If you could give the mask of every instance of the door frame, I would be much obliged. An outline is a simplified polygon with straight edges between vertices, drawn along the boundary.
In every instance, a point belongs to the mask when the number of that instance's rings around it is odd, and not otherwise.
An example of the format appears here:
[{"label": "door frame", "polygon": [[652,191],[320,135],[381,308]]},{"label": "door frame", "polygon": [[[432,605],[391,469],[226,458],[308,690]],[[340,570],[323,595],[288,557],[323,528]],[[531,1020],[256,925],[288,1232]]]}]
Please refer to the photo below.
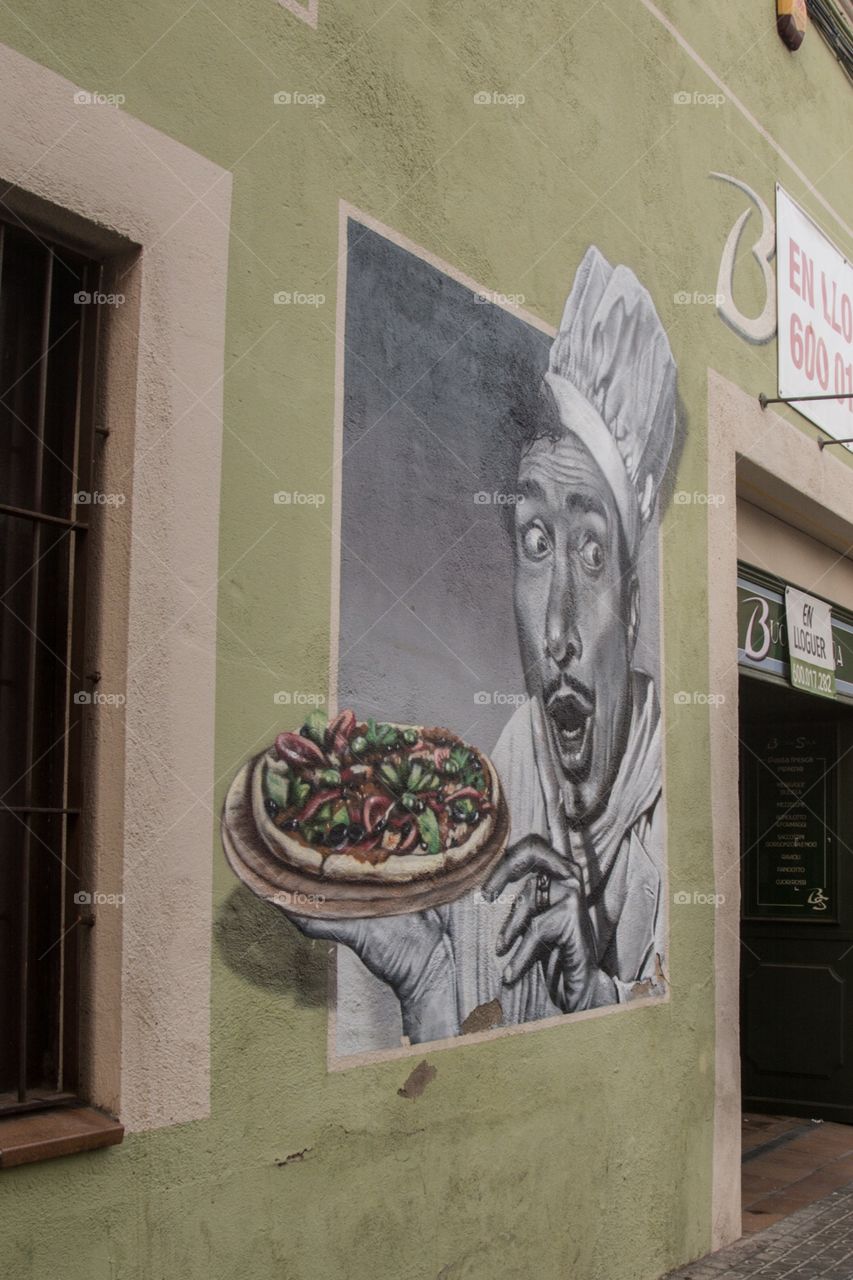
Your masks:
[{"label": "door frame", "polygon": [[736,587],[738,552],[737,497],[744,498],[831,549],[842,550],[853,545],[853,525],[849,516],[853,471],[843,460],[817,447],[818,431],[804,421],[798,426],[770,410],[762,410],[757,400],[710,367],[708,371],[708,491],[715,499],[708,506],[709,688],[722,697],[710,716],[710,776],[715,892],[722,897],[714,921],[715,973],[715,1092],[712,1200],[712,1249],[719,1248],[741,1235],[740,1167],[741,1163],[740,1003],[740,836],[738,793],[738,725],[737,600]]}]

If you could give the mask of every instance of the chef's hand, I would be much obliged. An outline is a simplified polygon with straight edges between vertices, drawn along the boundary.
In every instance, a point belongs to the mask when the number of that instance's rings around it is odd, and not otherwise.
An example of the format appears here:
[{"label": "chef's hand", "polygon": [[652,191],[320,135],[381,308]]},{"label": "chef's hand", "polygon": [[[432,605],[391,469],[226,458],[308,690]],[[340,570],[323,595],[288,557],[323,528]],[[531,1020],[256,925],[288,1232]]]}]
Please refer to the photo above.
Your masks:
[{"label": "chef's hand", "polygon": [[349,946],[373,974],[391,987],[400,1002],[404,1032],[413,1043],[446,1038],[458,1034],[455,963],[443,908],[431,909],[404,915],[355,919],[320,919],[297,914],[281,902],[272,899],[305,936]]},{"label": "chef's hand", "polygon": [[497,955],[504,956],[517,943],[504,972],[504,982],[512,986],[540,960],[552,1002],[565,1013],[617,1002],[617,994],[613,980],[598,967],[594,935],[581,880],[574,865],[563,858],[539,836],[531,835],[513,845],[487,882],[484,892],[493,900],[509,883],[525,880],[497,939]]}]

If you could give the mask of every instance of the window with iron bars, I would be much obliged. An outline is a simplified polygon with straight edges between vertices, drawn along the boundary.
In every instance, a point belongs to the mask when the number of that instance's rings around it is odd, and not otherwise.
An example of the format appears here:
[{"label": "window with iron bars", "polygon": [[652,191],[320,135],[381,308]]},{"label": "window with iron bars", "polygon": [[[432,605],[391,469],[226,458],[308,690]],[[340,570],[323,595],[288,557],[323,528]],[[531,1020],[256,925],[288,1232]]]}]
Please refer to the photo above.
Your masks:
[{"label": "window with iron bars", "polygon": [[0,1113],[38,1109],[74,1100],[78,1088],[80,903],[80,817],[84,806],[82,752],[91,681],[84,665],[87,535],[91,504],[80,498],[92,490],[100,266],[14,222],[0,223],[0,755]]}]

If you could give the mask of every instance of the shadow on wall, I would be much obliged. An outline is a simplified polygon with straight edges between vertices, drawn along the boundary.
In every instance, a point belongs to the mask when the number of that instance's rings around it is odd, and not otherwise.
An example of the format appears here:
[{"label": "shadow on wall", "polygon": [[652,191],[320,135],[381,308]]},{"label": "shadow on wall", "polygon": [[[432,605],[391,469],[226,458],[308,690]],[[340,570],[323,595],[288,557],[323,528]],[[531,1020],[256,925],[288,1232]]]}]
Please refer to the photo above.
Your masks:
[{"label": "shadow on wall", "polygon": [[218,953],[230,970],[248,982],[278,994],[292,994],[302,1006],[321,1007],[327,1003],[327,962],[329,943],[307,939],[283,917],[279,910],[257,898],[245,886],[239,885],[229,894],[214,923],[214,940]]},{"label": "shadow on wall", "polygon": [[659,510],[662,517],[669,506],[676,491],[676,484],[682,453],[685,445],[688,421],[687,411],[679,390],[676,395],[676,413],[675,436],[668,466],[661,483],[658,498]]}]

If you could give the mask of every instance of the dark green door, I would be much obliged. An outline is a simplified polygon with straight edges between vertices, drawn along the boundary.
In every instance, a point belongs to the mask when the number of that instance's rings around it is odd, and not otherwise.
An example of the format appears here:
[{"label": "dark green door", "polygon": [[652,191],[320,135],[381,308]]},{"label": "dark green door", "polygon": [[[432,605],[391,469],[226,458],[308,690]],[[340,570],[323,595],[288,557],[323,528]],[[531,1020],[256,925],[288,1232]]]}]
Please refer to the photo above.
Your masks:
[{"label": "dark green door", "polygon": [[741,939],[741,1041],[743,1105],[745,1109],[853,1122],[853,857],[848,840],[853,841],[853,709],[842,703],[801,693],[756,677],[742,675],[740,683],[740,735],[742,910]]}]

